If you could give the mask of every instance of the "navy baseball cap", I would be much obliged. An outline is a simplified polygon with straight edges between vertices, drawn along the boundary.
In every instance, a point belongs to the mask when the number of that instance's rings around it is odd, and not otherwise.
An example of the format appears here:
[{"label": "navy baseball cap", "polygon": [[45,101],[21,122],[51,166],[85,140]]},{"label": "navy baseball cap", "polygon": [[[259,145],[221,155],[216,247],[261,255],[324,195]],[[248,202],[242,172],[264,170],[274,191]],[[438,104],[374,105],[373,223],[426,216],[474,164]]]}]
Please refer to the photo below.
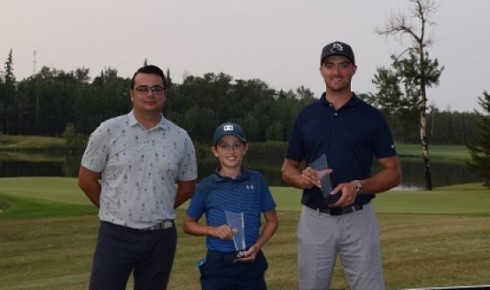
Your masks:
[{"label": "navy baseball cap", "polygon": [[336,41],[326,45],[322,50],[321,57],[321,62],[319,63],[323,63],[324,59],[327,57],[331,56],[338,55],[346,57],[351,61],[354,66],[355,64],[355,59],[353,51],[350,45],[347,44],[339,41]]},{"label": "navy baseball cap", "polygon": [[242,128],[238,125],[234,123],[228,122],[226,122],[217,127],[214,134],[213,139],[213,145],[216,145],[221,138],[226,135],[233,135],[237,137],[242,141],[246,143],[246,139],[245,134]]}]

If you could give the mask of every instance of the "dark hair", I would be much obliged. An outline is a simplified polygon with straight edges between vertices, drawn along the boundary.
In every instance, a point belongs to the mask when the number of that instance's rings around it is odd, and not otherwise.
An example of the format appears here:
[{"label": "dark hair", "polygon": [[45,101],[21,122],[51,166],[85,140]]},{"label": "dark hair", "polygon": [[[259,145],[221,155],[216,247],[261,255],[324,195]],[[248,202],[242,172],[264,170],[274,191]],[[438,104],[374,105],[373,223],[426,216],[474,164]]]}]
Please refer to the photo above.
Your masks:
[{"label": "dark hair", "polygon": [[159,75],[162,79],[163,85],[165,89],[166,87],[166,80],[165,76],[163,72],[158,66],[152,65],[147,65],[138,69],[134,74],[131,80],[130,88],[132,89],[134,88],[135,80],[136,75],[141,73],[142,74],[150,74]]}]

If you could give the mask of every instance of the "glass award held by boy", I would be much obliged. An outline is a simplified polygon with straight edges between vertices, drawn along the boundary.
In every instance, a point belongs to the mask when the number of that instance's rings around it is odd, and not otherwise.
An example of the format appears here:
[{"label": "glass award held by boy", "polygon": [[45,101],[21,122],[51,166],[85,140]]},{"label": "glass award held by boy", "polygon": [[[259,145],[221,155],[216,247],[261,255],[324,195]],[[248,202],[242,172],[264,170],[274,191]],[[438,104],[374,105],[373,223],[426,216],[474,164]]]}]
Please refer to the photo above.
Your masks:
[{"label": "glass award held by boy", "polygon": [[245,233],[244,216],[243,212],[237,213],[225,210],[225,215],[227,222],[228,226],[230,226],[235,232],[233,236],[233,240],[236,252],[236,258],[240,258],[245,256],[246,250]]}]

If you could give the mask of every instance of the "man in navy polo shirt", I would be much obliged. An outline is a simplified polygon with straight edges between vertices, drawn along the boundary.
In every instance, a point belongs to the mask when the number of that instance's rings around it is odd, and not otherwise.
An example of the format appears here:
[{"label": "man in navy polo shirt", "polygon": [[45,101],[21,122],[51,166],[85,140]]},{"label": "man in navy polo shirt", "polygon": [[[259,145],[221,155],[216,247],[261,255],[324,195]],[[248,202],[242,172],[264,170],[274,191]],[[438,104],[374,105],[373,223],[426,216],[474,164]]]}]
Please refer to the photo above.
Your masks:
[{"label": "man in navy polo shirt", "polygon": [[[232,123],[225,123],[216,128],[211,149],[214,156],[218,158],[220,164],[214,173],[200,181],[190,203],[184,222],[184,232],[199,236],[206,236],[207,255],[199,264],[201,288],[206,290],[229,289],[248,289],[261,290],[266,289],[264,274],[268,266],[261,248],[272,236],[278,227],[278,221],[275,209],[276,205],[266,182],[262,174],[242,167],[242,161],[248,149],[247,141],[243,130],[239,125]],[[206,224],[200,224],[198,221],[204,213],[206,217]],[[265,224],[261,231],[261,213],[265,220]]]},{"label": "man in navy polo shirt", "polygon": [[[388,190],[398,185],[401,180],[401,172],[393,141],[388,125],[380,112],[357,97],[351,90],[351,80],[357,69],[352,48],[347,44],[337,41],[324,46],[321,54],[320,71],[326,86],[326,90],[319,100],[303,108],[295,121],[282,169],[283,179],[292,186],[303,189],[302,202],[303,206],[297,231],[298,245],[299,289],[329,289],[337,254],[341,257],[347,281],[352,289],[384,289],[379,237],[379,226],[373,209],[370,202],[377,194]],[[330,180],[333,190],[322,194],[319,172],[310,167],[312,162],[325,155]],[[374,157],[382,169],[375,174],[370,173]],[[305,160],[306,168],[302,169],[300,164]]]}]

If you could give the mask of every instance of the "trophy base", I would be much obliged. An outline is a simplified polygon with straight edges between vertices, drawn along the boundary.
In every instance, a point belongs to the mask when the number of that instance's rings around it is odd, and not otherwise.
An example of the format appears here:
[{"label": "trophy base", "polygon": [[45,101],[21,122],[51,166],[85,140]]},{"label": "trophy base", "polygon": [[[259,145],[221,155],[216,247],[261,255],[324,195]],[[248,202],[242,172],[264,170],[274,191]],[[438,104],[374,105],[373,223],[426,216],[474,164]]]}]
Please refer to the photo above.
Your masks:
[{"label": "trophy base", "polygon": [[327,204],[330,205],[335,203],[339,200],[342,195],[342,192],[338,192],[338,193],[331,195],[333,194],[326,194],[325,197]]},{"label": "trophy base", "polygon": [[237,251],[235,256],[237,257],[235,258],[240,258],[245,257],[246,253],[246,251],[244,250],[239,250],[241,251]]}]

